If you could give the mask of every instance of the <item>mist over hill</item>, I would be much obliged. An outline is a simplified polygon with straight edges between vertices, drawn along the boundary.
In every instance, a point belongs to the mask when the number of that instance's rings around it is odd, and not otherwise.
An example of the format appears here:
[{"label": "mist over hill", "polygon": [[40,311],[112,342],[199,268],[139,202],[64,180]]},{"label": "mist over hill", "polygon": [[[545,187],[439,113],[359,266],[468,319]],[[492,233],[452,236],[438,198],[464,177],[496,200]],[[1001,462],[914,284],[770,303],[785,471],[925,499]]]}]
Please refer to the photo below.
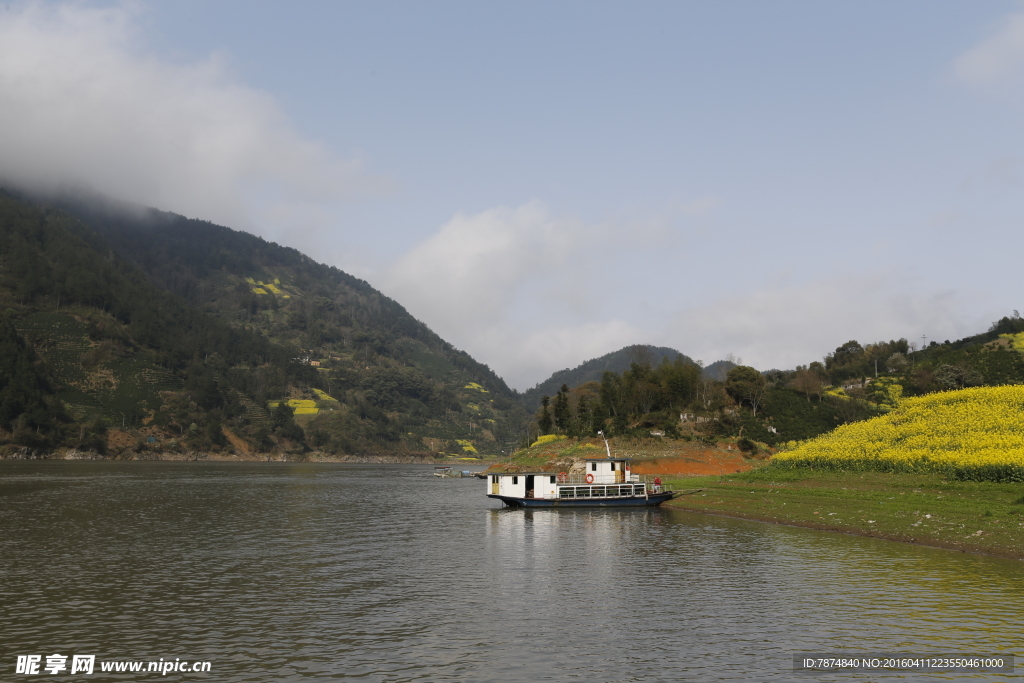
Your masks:
[{"label": "mist over hill", "polygon": [[[7,309],[3,319],[16,329],[42,377],[24,379],[51,414],[34,422],[38,446],[114,447],[108,431],[117,431],[118,448],[268,451],[318,450],[334,454],[499,452],[518,437],[525,415],[517,397],[493,371],[443,340],[399,305],[361,280],[290,249],[246,233],[165,212],[67,196],[44,202],[7,192],[0,195],[0,302]],[[25,426],[0,425],[10,435]]]},{"label": "mist over hill", "polygon": [[719,360],[703,368],[703,376],[712,379],[723,382],[726,380],[728,372],[733,368],[737,367],[737,363],[729,360]]},{"label": "mist over hill", "polygon": [[[1001,319],[983,334],[917,349],[904,339],[863,344],[851,339],[821,359],[791,370],[759,372],[726,359],[701,368],[674,348],[634,345],[558,372],[520,396],[489,368],[448,343],[370,284],[291,249],[236,230],[166,212],[80,198],[39,199],[0,190],[0,457],[17,450],[71,448],[133,458],[212,453],[301,455],[313,451],[334,455],[421,457],[440,454],[462,457],[508,452],[540,432],[584,437],[601,431],[644,438],[742,439],[768,445],[812,437],[842,424],[884,413],[906,396],[967,387],[1024,383],[1024,321],[1017,315]],[[551,396],[550,412],[537,410],[543,395]]]}]

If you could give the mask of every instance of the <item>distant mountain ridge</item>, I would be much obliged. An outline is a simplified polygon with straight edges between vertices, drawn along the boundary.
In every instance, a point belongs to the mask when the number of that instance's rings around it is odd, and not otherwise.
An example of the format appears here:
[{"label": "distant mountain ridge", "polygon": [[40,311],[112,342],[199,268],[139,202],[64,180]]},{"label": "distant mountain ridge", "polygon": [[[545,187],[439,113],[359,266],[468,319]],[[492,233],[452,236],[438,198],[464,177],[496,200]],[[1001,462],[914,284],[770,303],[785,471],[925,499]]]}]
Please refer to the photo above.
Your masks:
[{"label": "distant mountain ridge", "polygon": [[721,360],[704,367],[702,373],[704,377],[720,381],[725,381],[728,373],[732,368],[737,367],[737,363],[727,360]]},{"label": "distant mountain ridge", "polygon": [[[603,373],[607,371],[619,373],[629,369],[636,357],[637,349],[646,349],[652,366],[660,365],[664,360],[672,363],[679,356],[687,363],[697,365],[691,358],[673,348],[648,345],[632,345],[587,361],[574,368],[559,370],[550,377],[522,394],[523,405],[531,412],[539,408],[543,396],[554,396],[563,384],[572,389],[590,381],[600,381]],[[729,370],[738,364],[728,360],[720,360],[702,368],[702,376],[719,381],[724,381]]]},{"label": "distant mountain ridge", "polygon": [[660,364],[665,358],[670,362],[681,356],[686,363],[695,364],[693,360],[673,348],[647,345],[631,345],[585,362],[574,368],[560,370],[554,373],[547,379],[522,394],[523,405],[531,412],[540,407],[542,396],[554,396],[563,384],[573,389],[589,381],[600,381],[603,373],[607,371],[619,373],[630,368],[630,364],[636,360],[638,350],[644,349],[652,366]]}]

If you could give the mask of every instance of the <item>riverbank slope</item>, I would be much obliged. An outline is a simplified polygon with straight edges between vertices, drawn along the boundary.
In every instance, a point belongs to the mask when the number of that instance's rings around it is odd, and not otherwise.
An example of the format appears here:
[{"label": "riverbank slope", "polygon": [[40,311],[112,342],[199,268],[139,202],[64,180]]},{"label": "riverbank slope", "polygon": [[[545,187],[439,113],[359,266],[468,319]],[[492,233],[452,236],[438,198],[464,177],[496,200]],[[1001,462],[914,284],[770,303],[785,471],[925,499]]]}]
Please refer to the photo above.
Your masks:
[{"label": "riverbank slope", "polygon": [[[613,437],[609,439],[609,447],[613,457],[630,458],[633,474],[671,475],[680,476],[722,475],[749,471],[760,464],[767,455],[753,456],[743,453],[734,443],[726,442],[710,444],[699,441],[682,439]],[[608,452],[602,439],[590,437],[576,439],[565,437],[543,437],[532,446],[515,452],[512,457],[496,462],[489,471],[500,472],[569,471],[575,463],[588,458],[604,458]]]},{"label": "riverbank slope", "polygon": [[242,451],[227,452],[183,451],[167,451],[156,449],[129,450],[115,454],[105,454],[72,448],[37,451],[27,448],[8,448],[0,448],[0,460],[97,460],[117,461],[220,462],[284,462],[307,463],[356,463],[444,465],[459,469],[484,467],[492,464],[495,459],[487,457],[477,458],[450,456],[438,456],[431,454],[365,454],[361,455],[325,453],[321,451],[292,452],[249,453]]},{"label": "riverbank slope", "polygon": [[1024,559],[1024,485],[1016,483],[950,481],[937,474],[898,474],[874,472],[845,472],[766,467],[742,473],[719,476],[674,478],[666,482],[678,489],[704,489],[699,493],[680,497],[666,503],[666,507],[887,539],[1019,559]]}]

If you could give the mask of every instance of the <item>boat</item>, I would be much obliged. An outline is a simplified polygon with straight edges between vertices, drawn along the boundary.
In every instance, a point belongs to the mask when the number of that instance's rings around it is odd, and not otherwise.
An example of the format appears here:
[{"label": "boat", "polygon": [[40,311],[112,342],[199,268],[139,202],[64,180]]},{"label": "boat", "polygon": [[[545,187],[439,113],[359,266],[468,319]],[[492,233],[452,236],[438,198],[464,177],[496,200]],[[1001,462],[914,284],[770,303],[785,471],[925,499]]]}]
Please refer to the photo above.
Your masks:
[{"label": "boat", "polygon": [[487,477],[488,497],[500,500],[508,507],[551,508],[576,507],[640,507],[657,506],[681,494],[662,485],[659,477],[649,481],[631,471],[631,460],[627,458],[583,459],[584,469],[570,472],[546,472],[491,473]]},{"label": "boat", "polygon": [[449,466],[434,466],[433,476],[437,477],[460,478],[463,476],[461,471],[455,470]]}]

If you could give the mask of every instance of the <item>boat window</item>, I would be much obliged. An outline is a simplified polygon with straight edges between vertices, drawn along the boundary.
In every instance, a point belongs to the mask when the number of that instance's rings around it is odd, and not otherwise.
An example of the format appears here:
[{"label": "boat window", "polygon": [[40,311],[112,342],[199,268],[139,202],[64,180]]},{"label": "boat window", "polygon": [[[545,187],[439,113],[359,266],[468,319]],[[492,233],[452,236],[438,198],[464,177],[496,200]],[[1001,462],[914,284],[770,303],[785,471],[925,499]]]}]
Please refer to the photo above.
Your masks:
[{"label": "boat window", "polygon": [[596,462],[592,462],[591,465],[592,472],[597,470],[597,466]]},{"label": "boat window", "polygon": [[617,463],[614,462],[610,463],[611,467],[611,471],[615,471],[616,469],[616,464]]},{"label": "boat window", "polygon": [[550,483],[556,483],[556,477],[557,476],[554,475],[550,476]]},{"label": "boat window", "polygon": [[513,476],[512,480],[512,484],[514,485],[518,483],[518,478],[517,476]]}]

